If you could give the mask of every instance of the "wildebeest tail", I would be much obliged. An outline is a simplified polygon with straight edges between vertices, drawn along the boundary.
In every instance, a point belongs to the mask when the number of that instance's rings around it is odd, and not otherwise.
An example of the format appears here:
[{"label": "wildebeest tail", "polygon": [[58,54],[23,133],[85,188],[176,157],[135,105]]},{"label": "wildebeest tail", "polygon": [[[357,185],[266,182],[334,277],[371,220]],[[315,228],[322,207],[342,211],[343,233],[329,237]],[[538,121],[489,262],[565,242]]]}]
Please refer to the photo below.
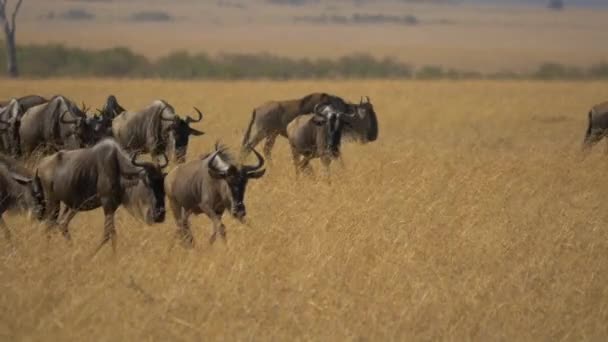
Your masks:
[{"label": "wildebeest tail", "polygon": [[255,108],[252,113],[252,117],[250,122],[245,133],[242,143],[242,146],[245,147],[249,142],[251,131],[253,125],[256,117],[256,113]]},{"label": "wildebeest tail", "polygon": [[588,113],[588,127],[586,132],[586,136],[589,136],[591,134],[592,124],[592,111],[591,109]]}]

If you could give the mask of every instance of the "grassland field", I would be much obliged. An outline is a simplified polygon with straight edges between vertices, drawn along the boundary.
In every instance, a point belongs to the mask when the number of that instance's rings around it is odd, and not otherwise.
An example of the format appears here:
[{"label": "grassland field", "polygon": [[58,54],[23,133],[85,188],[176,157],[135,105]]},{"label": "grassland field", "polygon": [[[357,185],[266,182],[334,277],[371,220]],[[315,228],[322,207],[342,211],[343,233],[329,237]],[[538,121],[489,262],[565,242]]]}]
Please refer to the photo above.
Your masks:
[{"label": "grassland field", "polygon": [[600,341],[608,338],[608,212],[606,172],[608,165],[603,142],[583,160],[580,149],[590,105],[606,99],[608,84],[575,82],[411,81],[178,82],[81,79],[0,81],[0,98],[32,93],[65,95],[98,107],[109,93],[115,94],[125,108],[138,109],[158,98],[166,99],[182,114],[197,105],[206,115],[197,127],[208,133],[192,141],[188,154],[190,160],[211,149],[217,138],[237,149],[253,107],[267,100],[293,98],[320,89],[356,102],[362,94],[370,96],[379,117],[380,140],[366,145],[344,144],[345,169],[332,164],[332,185],[309,177],[296,181],[286,140],[278,140],[273,161],[263,179],[250,182],[246,195],[250,227],[224,216],[229,241],[210,246],[211,222],[204,216],[192,218],[196,247],[187,251],[174,241],[175,225],[170,213],[165,223],[147,227],[120,209],[117,217],[118,247],[115,256],[108,246],[92,260],[87,259],[103,233],[102,212],[80,213],[71,224],[73,246],[68,246],[59,233],[47,244],[42,226],[15,215],[6,218],[14,233],[14,248],[0,240],[0,341],[230,340],[321,340],[325,341],[434,340]]}]

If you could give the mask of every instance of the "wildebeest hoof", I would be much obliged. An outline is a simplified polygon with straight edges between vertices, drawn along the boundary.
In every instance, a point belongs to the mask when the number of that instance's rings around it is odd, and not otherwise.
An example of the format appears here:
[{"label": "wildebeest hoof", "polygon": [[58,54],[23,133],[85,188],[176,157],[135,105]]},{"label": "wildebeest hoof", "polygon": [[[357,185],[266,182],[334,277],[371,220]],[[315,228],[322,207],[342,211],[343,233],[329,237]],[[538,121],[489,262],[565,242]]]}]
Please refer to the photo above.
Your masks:
[{"label": "wildebeest hoof", "polygon": [[216,233],[213,233],[209,240],[209,242],[211,245],[215,243],[214,242],[216,241]]}]

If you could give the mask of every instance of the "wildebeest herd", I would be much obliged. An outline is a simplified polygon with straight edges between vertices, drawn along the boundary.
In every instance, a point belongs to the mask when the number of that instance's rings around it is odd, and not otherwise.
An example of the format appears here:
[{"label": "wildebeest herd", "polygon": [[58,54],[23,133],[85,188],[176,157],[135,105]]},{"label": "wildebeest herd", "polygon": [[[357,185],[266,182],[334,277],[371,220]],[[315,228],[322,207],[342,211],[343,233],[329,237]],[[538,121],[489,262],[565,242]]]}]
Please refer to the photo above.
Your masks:
[{"label": "wildebeest herd", "polygon": [[[178,227],[178,234],[186,246],[193,246],[193,240],[188,218],[193,214],[205,214],[213,222],[212,244],[219,234],[225,240],[226,234],[221,218],[227,209],[236,219],[243,221],[246,215],[244,196],[248,180],[262,177],[265,172],[265,159],[270,159],[272,148],[278,135],[288,138],[297,176],[302,171],[310,171],[310,159],[321,159],[328,177],[330,162],[335,159],[341,160],[340,147],[343,138],[363,143],[374,141],[378,138],[378,125],[375,111],[368,97],[358,103],[350,103],[337,96],[324,93],[313,93],[299,99],[268,102],[254,109],[242,142],[241,154],[237,160],[219,143],[209,152],[186,162],[187,149],[190,136],[200,136],[205,133],[190,126],[203,120],[203,113],[195,107],[195,116],[179,116],[171,104],[158,99],[139,111],[125,110],[111,94],[104,105],[93,114],[84,104],[80,107],[67,97],[59,95],[47,99],[38,95],[31,95],[0,102],[0,224],[7,240],[11,241],[11,233],[1,216],[8,210],[24,211],[29,217],[46,222],[47,237],[57,226],[67,240],[71,240],[68,225],[78,212],[102,208],[104,215],[104,234],[96,252],[109,241],[116,249],[115,212],[121,205],[132,215],[148,224],[160,223],[165,220],[165,198],[167,198]],[[252,151],[258,161],[253,165],[242,164]],[[176,165],[169,173],[164,173],[171,156]],[[254,148],[264,139],[263,156]],[[152,161],[142,161],[141,154],[149,154]],[[24,167],[26,161],[35,165],[30,168]]]}]

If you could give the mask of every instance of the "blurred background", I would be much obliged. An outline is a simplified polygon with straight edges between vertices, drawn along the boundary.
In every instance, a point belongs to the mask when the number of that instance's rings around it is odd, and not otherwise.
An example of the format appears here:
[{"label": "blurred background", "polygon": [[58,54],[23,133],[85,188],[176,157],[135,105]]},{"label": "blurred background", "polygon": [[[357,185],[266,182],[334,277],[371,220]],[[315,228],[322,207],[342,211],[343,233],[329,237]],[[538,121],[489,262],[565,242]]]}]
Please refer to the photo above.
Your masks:
[{"label": "blurred background", "polygon": [[[24,76],[105,76],[191,78],[309,78],[313,77],[474,78],[484,77],[497,78],[559,78],[608,77],[608,32],[606,24],[608,1],[600,0],[243,0],[25,0],[18,17],[17,42],[22,47],[18,53]],[[18,1],[9,0],[9,8]]]}]

